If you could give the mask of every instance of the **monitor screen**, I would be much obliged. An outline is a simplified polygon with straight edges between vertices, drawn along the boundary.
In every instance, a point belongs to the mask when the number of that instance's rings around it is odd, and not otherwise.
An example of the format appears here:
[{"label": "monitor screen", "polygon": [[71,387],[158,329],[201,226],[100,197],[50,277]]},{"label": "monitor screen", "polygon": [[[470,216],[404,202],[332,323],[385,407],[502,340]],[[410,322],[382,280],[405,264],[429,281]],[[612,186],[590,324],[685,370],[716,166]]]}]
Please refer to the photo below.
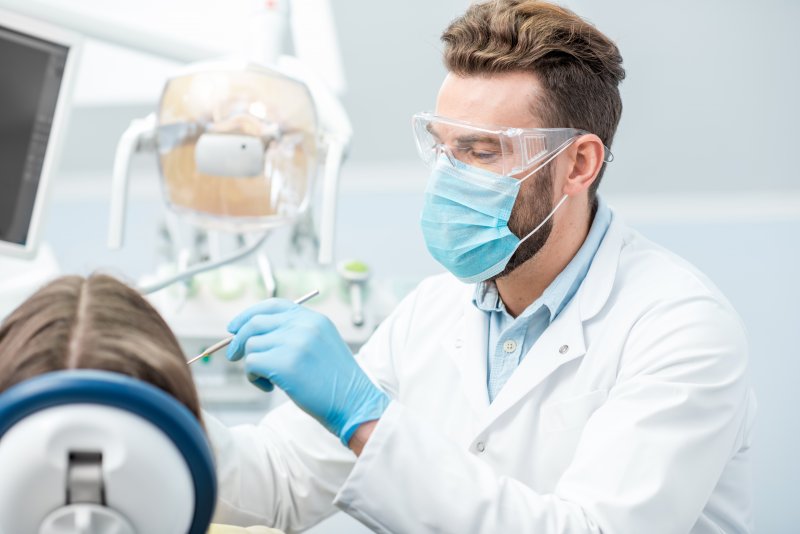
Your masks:
[{"label": "monitor screen", "polygon": [[0,241],[24,246],[28,244],[38,190],[40,186],[45,158],[69,52],[69,47],[16,31],[6,26],[0,21],[0,128]]}]

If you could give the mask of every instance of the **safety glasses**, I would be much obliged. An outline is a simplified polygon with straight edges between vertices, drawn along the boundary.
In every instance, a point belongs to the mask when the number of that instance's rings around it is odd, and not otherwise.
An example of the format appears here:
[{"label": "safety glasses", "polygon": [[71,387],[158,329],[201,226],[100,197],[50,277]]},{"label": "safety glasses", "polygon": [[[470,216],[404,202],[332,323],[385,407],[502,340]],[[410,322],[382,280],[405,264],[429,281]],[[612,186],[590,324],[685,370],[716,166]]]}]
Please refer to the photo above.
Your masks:
[{"label": "safety glasses", "polygon": [[[423,112],[414,115],[412,121],[416,144],[420,156],[428,167],[433,167],[443,154],[453,166],[457,161],[501,175],[514,175],[546,162],[569,144],[576,137],[591,133],[584,130],[569,128],[499,128],[479,126],[470,123]],[[609,162],[614,158],[609,150],[605,147],[605,161]]]}]

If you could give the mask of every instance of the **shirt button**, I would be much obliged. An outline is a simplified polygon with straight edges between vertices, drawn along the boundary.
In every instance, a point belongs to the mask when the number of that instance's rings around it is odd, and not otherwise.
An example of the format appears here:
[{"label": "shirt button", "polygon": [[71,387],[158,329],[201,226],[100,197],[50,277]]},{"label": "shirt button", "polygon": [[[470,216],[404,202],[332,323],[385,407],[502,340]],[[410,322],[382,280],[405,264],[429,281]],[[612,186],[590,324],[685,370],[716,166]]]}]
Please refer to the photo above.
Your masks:
[{"label": "shirt button", "polygon": [[503,350],[507,353],[512,353],[516,350],[517,346],[517,343],[513,340],[509,339],[504,342],[503,346]]},{"label": "shirt button", "polygon": [[475,446],[476,450],[481,453],[485,451],[485,443],[483,442],[477,442]]},{"label": "shirt button", "polygon": [[559,353],[563,355],[564,354],[568,352],[569,348],[569,346],[565,344],[566,345],[562,345],[559,349]]}]

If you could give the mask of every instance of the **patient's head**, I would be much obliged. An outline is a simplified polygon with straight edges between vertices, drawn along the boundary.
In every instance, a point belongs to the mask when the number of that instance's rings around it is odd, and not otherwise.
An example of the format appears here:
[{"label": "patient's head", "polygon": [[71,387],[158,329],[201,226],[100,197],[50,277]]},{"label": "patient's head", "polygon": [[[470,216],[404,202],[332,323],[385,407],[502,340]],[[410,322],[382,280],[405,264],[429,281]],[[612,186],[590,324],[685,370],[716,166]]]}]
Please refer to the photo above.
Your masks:
[{"label": "patient's head", "polygon": [[0,391],[29,378],[52,371],[71,369],[95,369],[117,372],[153,384],[176,398],[185,405],[200,419],[198,398],[186,360],[173,333],[157,312],[138,292],[110,276],[95,274],[86,278],[79,276],[64,276],[48,284],[28,299],[7,317],[0,328]]}]

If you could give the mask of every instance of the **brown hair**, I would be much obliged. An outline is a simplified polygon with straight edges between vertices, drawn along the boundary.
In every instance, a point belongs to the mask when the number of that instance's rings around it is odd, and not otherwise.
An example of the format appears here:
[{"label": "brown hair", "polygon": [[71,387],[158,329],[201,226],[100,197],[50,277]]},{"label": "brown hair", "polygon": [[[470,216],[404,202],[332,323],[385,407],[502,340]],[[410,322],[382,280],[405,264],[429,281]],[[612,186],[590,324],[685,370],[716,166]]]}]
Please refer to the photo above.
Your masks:
[{"label": "brown hair", "polygon": [[79,276],[66,276],[56,279],[39,290],[9,315],[0,327],[0,392],[26,379],[52,371],[71,369],[97,369],[115,372],[136,378],[154,385],[178,399],[201,421],[199,401],[185,358],[173,333],[155,309],[135,290],[108,275],[94,274],[86,278]]},{"label": "brown hair", "polygon": [[[532,112],[542,123],[542,127],[568,127],[586,130],[597,135],[610,148],[622,111],[622,104],[618,86],[625,76],[620,53],[616,45],[596,28],[566,8],[536,0],[492,0],[471,5],[463,15],[452,22],[441,37],[445,44],[444,61],[449,71],[462,76],[485,75],[520,71],[534,73],[543,88],[545,98],[533,103]],[[594,196],[605,168],[604,164],[590,190],[590,199]]]}]

